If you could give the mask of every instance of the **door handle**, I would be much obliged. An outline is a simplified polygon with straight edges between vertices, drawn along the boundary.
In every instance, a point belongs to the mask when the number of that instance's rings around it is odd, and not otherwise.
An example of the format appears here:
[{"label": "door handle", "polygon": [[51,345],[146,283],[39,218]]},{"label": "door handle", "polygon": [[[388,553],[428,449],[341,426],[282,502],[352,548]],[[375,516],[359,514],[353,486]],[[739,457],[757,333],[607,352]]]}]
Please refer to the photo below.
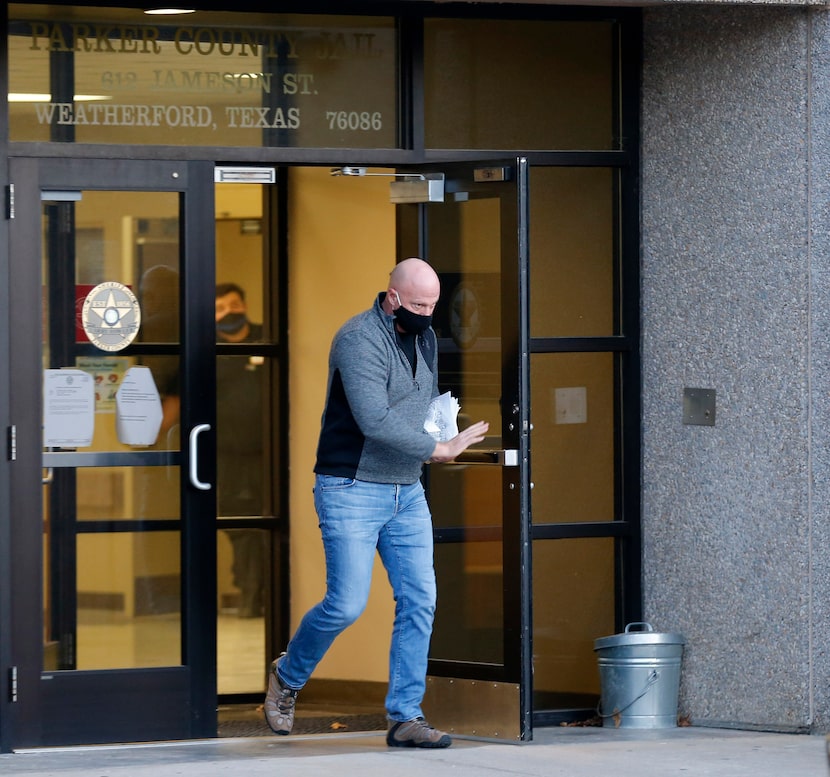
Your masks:
[{"label": "door handle", "polygon": [[518,466],[519,458],[517,449],[497,449],[493,450],[469,449],[458,455],[453,461],[459,464],[484,464],[511,467]]},{"label": "door handle", "polygon": [[199,480],[198,475],[198,437],[203,431],[207,431],[211,429],[210,424],[199,424],[192,428],[189,437],[189,475],[191,484],[196,488],[202,490],[209,490],[212,485]]}]

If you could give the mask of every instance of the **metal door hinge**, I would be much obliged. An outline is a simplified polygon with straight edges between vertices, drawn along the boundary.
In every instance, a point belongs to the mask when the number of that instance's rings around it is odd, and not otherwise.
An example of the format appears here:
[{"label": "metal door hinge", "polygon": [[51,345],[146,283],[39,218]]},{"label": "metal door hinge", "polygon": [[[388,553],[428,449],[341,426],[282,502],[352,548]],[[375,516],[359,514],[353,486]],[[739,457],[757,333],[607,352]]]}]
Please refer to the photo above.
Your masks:
[{"label": "metal door hinge", "polygon": [[13,703],[18,701],[18,673],[16,665],[9,668],[9,701]]},{"label": "metal door hinge", "polygon": [[7,194],[6,210],[8,219],[15,219],[15,194],[14,185],[13,183],[6,186]]},{"label": "metal door hinge", "polygon": [[16,425],[12,425],[8,427],[7,440],[7,457],[9,461],[16,461],[17,455],[16,430]]}]

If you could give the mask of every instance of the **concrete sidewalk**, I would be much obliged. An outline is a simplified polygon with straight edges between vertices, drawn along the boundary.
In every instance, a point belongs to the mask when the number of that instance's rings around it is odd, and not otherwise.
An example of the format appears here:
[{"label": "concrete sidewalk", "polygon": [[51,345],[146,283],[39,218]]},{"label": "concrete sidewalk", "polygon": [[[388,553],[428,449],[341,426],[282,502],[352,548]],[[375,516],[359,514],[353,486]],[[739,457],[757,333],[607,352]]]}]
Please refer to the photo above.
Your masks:
[{"label": "concrete sidewalk", "polygon": [[689,727],[672,729],[644,730],[597,728],[537,728],[534,741],[526,744],[497,744],[457,739],[450,749],[434,751],[387,748],[383,735],[377,732],[264,738],[224,739],[130,745],[32,750],[0,755],[0,775],[25,775],[33,777],[210,777],[231,775],[282,777],[315,777],[325,775],[372,777],[475,777],[504,774],[520,777],[664,777],[675,774],[691,777],[824,777],[828,776],[827,741],[823,736],[763,733]]}]

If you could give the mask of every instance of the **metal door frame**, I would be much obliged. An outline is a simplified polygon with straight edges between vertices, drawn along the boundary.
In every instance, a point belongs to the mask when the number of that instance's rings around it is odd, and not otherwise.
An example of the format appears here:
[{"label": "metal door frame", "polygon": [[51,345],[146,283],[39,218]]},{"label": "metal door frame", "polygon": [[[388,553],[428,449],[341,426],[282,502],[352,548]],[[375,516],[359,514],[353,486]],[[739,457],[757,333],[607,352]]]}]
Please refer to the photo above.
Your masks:
[{"label": "metal door frame", "polygon": [[[511,202],[503,192],[494,193],[506,218],[503,224],[502,251],[509,250],[516,257],[515,274],[499,276],[502,307],[501,329],[512,328],[517,332],[517,343],[505,344],[502,354],[502,397],[513,397],[515,401],[511,424],[506,421],[509,411],[503,408],[504,447],[518,451],[518,467],[503,467],[502,492],[504,513],[501,528],[504,597],[503,606],[504,652],[502,665],[487,665],[430,658],[427,697],[438,710],[455,706],[457,725],[452,732],[457,735],[525,741],[532,739],[532,651],[529,422],[530,415],[528,275],[529,269],[529,167],[526,158],[514,157],[506,160],[448,162],[442,165],[419,165],[398,168],[398,173],[411,172],[447,173],[445,198],[454,196],[454,181],[463,179],[478,190],[501,182],[495,177],[492,183],[474,181],[474,170],[503,171],[506,176],[503,180],[515,187],[515,199]],[[481,706],[482,693],[505,710],[505,717],[494,728],[482,728],[480,716],[476,723],[464,723],[464,710]],[[419,209],[417,230],[418,254],[428,260],[428,215],[423,204]],[[470,532],[462,527],[434,529],[436,545],[463,542]],[[496,456],[493,461],[504,461],[503,457]]]},{"label": "metal door frame", "polygon": [[[213,385],[214,334],[212,326],[185,326],[186,322],[214,320],[213,225],[213,164],[209,162],[11,158],[10,163],[15,209],[10,226],[10,321],[18,322],[10,346],[10,363],[15,364],[10,393],[10,413],[16,432],[16,450],[11,487],[11,547],[16,548],[10,571],[16,606],[12,613],[11,664],[16,675],[17,698],[9,707],[10,744],[14,747],[111,741],[127,741],[214,736],[216,731],[215,562],[215,522],[204,519],[215,511],[215,490],[194,489],[184,475],[191,465],[188,445],[181,448],[182,666],[147,669],[42,674],[43,636],[41,465],[41,295],[41,193],[42,189],[166,191],[179,192],[181,207],[182,283],[180,287],[181,333],[182,395],[192,398],[182,406],[181,428],[190,431],[198,422],[215,426],[215,401],[204,387]],[[215,483],[215,444],[212,432],[200,438],[200,479]]]}]

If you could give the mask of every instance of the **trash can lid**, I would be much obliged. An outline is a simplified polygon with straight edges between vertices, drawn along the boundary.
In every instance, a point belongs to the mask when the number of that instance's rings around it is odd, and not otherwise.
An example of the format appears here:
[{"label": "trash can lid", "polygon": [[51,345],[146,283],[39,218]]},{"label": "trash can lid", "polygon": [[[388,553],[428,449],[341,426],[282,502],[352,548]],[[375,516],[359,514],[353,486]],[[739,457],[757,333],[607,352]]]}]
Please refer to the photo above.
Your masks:
[{"label": "trash can lid", "polygon": [[[685,640],[682,634],[667,632],[655,632],[650,624],[642,622],[634,622],[627,625],[624,633],[595,639],[594,644],[594,650],[606,648],[632,645],[685,644]],[[631,631],[635,627],[641,627],[645,629],[640,631]]]}]

